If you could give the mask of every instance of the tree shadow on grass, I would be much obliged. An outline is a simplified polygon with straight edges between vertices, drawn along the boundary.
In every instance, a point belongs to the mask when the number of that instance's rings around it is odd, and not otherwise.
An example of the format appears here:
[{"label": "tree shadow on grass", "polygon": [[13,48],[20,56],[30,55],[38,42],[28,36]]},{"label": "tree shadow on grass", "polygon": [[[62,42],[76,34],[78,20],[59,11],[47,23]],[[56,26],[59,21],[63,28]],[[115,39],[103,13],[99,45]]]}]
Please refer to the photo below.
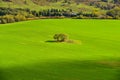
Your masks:
[{"label": "tree shadow on grass", "polygon": [[51,43],[56,43],[58,41],[52,40],[48,40],[44,42]]},{"label": "tree shadow on grass", "polygon": [[117,80],[120,80],[120,64],[117,66],[119,66],[117,70]]},{"label": "tree shadow on grass", "polygon": [[[116,75],[117,74],[116,70],[115,70],[112,68],[108,66],[94,63],[95,62],[87,61],[48,61],[50,62],[39,63],[28,65],[27,64],[23,66],[19,67],[19,66],[17,67],[7,68],[3,70],[2,71],[1,73],[0,71],[0,80],[120,80],[119,78],[120,74]],[[2,74],[3,73],[5,74]]]},{"label": "tree shadow on grass", "polygon": [[117,80],[120,80],[120,68],[118,71],[118,76],[117,74],[118,78]]},{"label": "tree shadow on grass", "polygon": [[0,70],[0,80],[7,80],[5,77],[4,73],[2,72],[4,72],[1,68]]}]

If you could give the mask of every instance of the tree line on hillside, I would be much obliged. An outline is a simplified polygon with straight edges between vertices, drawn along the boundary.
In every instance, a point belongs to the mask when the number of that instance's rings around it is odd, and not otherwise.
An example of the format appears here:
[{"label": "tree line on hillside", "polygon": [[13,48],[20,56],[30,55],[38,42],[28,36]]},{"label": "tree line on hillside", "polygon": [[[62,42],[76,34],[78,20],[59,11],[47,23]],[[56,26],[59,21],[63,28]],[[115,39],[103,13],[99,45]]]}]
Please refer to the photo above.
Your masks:
[{"label": "tree line on hillside", "polygon": [[[36,4],[41,6],[50,5],[51,3],[55,3],[60,2],[60,5],[63,6],[74,4],[78,4],[77,5],[81,4],[85,4],[90,6],[94,6],[98,8],[106,10],[114,8],[116,6],[120,6],[120,0],[31,0],[32,2]],[[25,4],[29,4],[29,0],[19,0],[21,1],[17,0],[3,0],[1,1],[7,2],[20,3]]]},{"label": "tree line on hillside", "polygon": [[13,8],[8,8],[0,7],[0,23],[4,24],[6,23],[10,23],[22,21],[34,19],[47,18],[68,18],[83,19],[120,19],[120,8],[118,7],[112,9],[107,11],[104,13],[100,11],[96,10],[94,10],[86,12],[87,10],[82,9],[77,12],[76,12],[71,9],[47,9],[38,11],[34,10],[27,9],[17,8],[11,9]]},{"label": "tree line on hillside", "polygon": [[[86,2],[84,3],[97,2],[104,2],[108,3],[109,1],[109,3],[120,4],[120,0],[31,0],[35,3],[38,4],[45,3],[43,4],[48,3],[52,2],[51,3],[59,2],[66,3],[70,3],[68,4],[74,3],[78,4],[82,3]],[[8,0],[8,1],[9,1],[10,0]]]}]

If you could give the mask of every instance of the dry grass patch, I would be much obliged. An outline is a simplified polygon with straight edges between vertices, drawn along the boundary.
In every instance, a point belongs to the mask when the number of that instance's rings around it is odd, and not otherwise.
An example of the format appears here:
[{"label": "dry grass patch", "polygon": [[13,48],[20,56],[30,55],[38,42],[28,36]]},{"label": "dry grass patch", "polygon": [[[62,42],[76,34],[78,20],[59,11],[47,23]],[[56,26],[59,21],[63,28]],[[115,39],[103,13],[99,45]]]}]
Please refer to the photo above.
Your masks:
[{"label": "dry grass patch", "polygon": [[82,44],[82,42],[78,40],[68,40],[65,42],[69,43],[76,44]]},{"label": "dry grass patch", "polygon": [[97,62],[100,64],[109,66],[114,67],[120,67],[120,61],[99,61],[101,62]]}]

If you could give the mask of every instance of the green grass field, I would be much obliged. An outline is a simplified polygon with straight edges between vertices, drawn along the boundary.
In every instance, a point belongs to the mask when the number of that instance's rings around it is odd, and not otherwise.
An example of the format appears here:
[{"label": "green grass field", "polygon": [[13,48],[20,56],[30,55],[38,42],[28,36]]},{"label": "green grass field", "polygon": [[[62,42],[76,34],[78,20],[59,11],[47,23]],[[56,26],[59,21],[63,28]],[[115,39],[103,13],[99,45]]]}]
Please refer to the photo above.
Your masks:
[{"label": "green grass field", "polygon": [[[46,20],[39,20],[23,22],[8,24],[0,24],[0,80],[120,80],[120,25],[120,21],[118,20],[84,20],[64,19],[50,19]],[[79,40],[82,44],[62,43],[47,42],[45,41],[53,40],[53,35],[57,33],[64,33],[69,35],[70,39],[77,40]]]}]

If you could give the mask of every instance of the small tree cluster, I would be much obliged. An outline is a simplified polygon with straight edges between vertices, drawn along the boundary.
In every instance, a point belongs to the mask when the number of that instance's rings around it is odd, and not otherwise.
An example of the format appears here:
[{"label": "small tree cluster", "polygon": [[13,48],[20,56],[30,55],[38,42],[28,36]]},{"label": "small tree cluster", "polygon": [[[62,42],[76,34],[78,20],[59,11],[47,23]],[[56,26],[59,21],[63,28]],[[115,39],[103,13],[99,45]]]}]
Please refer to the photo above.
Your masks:
[{"label": "small tree cluster", "polygon": [[55,34],[53,38],[58,42],[64,42],[68,40],[68,36],[65,34]]},{"label": "small tree cluster", "polygon": [[16,22],[23,21],[27,20],[25,19],[27,18],[23,15],[19,14],[14,17],[14,18]]},{"label": "small tree cluster", "polygon": [[90,6],[94,6],[101,9],[105,10],[109,10],[113,9],[116,5],[112,3],[106,3],[108,2],[105,3],[105,0],[104,1],[104,2],[90,2],[89,4]]},{"label": "small tree cluster", "polygon": [[115,8],[111,10],[106,13],[107,15],[113,17],[115,19],[120,19],[120,8],[116,7],[118,8]]},{"label": "small tree cluster", "polygon": [[9,23],[15,22],[14,16],[12,15],[7,15],[0,17],[0,23],[4,24]]},{"label": "small tree cluster", "polygon": [[26,8],[28,9],[14,8],[15,9],[10,8],[0,7],[0,24],[3,24],[16,22],[23,21],[27,20],[27,18],[34,18],[35,17],[32,13],[30,9]]},{"label": "small tree cluster", "polygon": [[13,15],[5,15],[0,17],[0,23],[3,24],[16,22],[23,21],[27,20],[25,19],[27,18],[23,15],[19,14],[15,16]]}]

